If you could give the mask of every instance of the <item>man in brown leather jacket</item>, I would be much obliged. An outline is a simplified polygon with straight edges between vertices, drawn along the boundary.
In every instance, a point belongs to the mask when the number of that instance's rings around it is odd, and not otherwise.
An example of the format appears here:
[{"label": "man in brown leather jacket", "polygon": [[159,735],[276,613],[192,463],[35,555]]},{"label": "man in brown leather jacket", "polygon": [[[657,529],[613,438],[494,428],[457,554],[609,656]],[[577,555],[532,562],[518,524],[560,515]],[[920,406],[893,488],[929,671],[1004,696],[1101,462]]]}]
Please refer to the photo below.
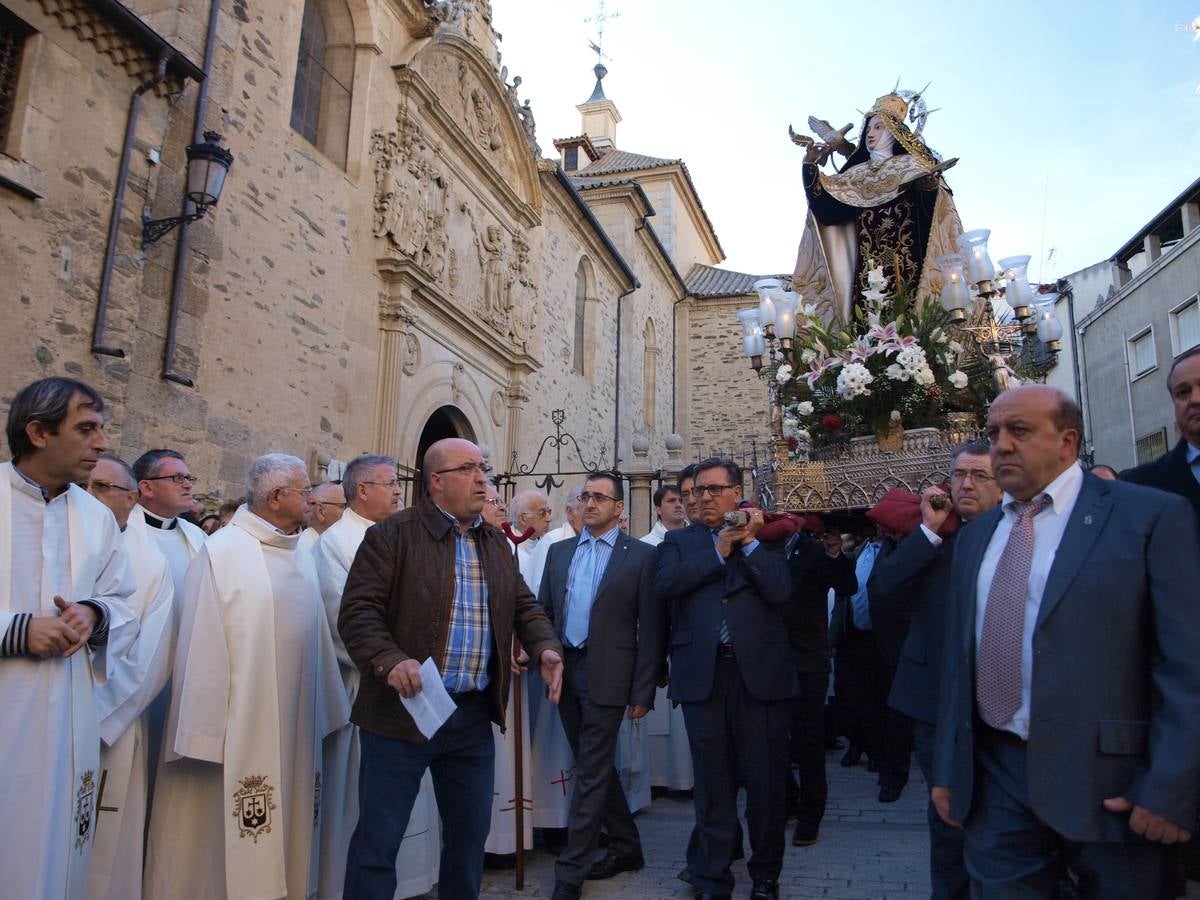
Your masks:
[{"label": "man in brown leather jacket", "polygon": [[[430,446],[423,461],[425,494],[414,507],[403,510],[369,529],[348,575],[338,619],[338,630],[363,679],[350,718],[361,728],[360,817],[349,848],[344,897],[391,899],[395,889],[394,863],[425,769],[431,769],[445,835],[440,863],[439,895],[444,898],[475,897],[480,893],[485,843],[490,824],[494,775],[492,722],[502,724],[509,690],[510,650],[514,631],[548,685],[551,702],[557,702],[562,680],[561,646],[546,615],[523,582],[504,534],[485,525],[481,515],[487,491],[487,468],[477,447],[464,439],[447,439]],[[458,708],[429,741],[421,734],[396,694],[410,698],[421,692],[420,664],[432,657]]]}]

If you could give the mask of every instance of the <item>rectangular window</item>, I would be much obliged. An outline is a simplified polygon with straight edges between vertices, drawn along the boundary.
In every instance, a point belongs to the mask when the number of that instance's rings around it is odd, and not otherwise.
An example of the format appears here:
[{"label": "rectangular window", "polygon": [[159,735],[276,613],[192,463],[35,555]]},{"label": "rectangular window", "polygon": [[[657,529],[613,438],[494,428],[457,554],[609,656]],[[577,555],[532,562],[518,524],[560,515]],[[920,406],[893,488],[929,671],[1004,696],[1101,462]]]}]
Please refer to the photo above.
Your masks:
[{"label": "rectangular window", "polygon": [[11,144],[10,133],[16,106],[16,99],[24,49],[27,39],[34,31],[4,7],[0,7],[0,151],[6,151]]},{"label": "rectangular window", "polygon": [[1149,328],[1129,340],[1129,363],[1132,375],[1136,377],[1155,368],[1156,364],[1155,350],[1153,340],[1153,330]]},{"label": "rectangular window", "polygon": [[1167,452],[1167,439],[1165,427],[1156,431],[1138,438],[1136,442],[1136,460],[1138,466],[1158,459]]},{"label": "rectangular window", "polygon": [[569,147],[565,150],[564,157],[564,170],[568,172],[576,171],[578,168],[578,147]]},{"label": "rectangular window", "polygon": [[1171,332],[1174,356],[1191,348],[1200,344],[1200,298],[1192,297],[1191,299],[1170,312]]}]

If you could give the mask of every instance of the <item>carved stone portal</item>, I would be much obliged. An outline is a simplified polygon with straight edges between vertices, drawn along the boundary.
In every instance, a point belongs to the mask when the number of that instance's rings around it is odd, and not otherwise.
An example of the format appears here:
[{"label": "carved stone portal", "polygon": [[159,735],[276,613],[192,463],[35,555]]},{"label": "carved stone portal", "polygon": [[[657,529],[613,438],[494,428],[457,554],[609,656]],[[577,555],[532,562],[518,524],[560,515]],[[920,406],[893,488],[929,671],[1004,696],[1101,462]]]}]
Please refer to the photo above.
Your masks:
[{"label": "carved stone portal", "polygon": [[449,181],[438,158],[438,151],[421,133],[416,123],[402,110],[397,119],[397,130],[386,132],[379,130],[372,132],[371,151],[373,157],[376,189],[374,200],[374,235],[387,240],[390,252],[412,259],[436,279],[441,279],[446,266]]}]

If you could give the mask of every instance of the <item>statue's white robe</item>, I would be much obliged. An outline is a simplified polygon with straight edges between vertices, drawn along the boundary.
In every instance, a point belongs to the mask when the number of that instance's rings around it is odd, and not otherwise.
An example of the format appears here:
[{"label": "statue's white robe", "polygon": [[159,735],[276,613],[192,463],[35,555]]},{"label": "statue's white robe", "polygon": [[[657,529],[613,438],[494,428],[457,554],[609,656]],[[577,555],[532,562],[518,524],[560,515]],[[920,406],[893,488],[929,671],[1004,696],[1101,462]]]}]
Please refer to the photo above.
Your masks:
[{"label": "statue's white robe", "polygon": [[173,613],[174,585],[166,558],[156,547],[146,528],[126,528],[121,537],[137,587],[129,603],[140,624],[137,637],[124,654],[112,660],[108,680],[97,689],[101,736],[99,811],[87,891],[90,900],[135,900],[141,896],[150,760],[148,756],[146,711],[168,680],[174,641]]},{"label": "statue's white robe", "polygon": [[285,535],[242,506],[229,525],[213,536],[190,566],[180,601],[181,617],[163,759],[159,769],[147,855],[145,890],[147,897],[301,898],[317,894],[318,870],[335,864],[320,845],[323,804],[323,742],[347,725],[349,712],[311,554],[297,549],[299,535]]},{"label": "statue's white robe", "polygon": [[106,681],[114,661],[136,636],[137,623],[127,603],[136,588],[117,525],[109,509],[75,485],[48,501],[9,463],[0,464],[0,637],[4,637],[17,614],[58,615],[53,599],[57,595],[69,601],[96,600],[108,609],[108,644],[96,650],[82,649],[69,658],[0,658],[0,748],[0,895],[25,898],[82,898],[85,894],[98,805],[100,737],[95,688]]},{"label": "statue's white robe", "polygon": [[[359,748],[357,727],[352,725],[326,743],[326,808],[329,813],[323,821],[322,841],[330,846],[336,864],[331,871],[321,873],[321,897],[341,896],[347,851],[358,817]],[[347,507],[339,521],[326,530],[313,548],[324,606],[331,630],[344,686],[351,705],[357,692],[360,674],[350,659],[337,630],[337,618],[348,572],[367,530],[373,523]],[[396,861],[397,888],[394,896],[397,900],[427,893],[437,882],[440,857],[440,825],[431,774],[426,771]]]},{"label": "statue's white robe", "polygon": [[[668,689],[659,687],[656,692],[655,705],[643,720],[643,732],[649,751],[649,781],[652,786],[676,790],[692,790],[694,786],[694,775],[690,749],[681,706],[674,706],[667,697]],[[651,532],[641,538],[643,542],[656,546],[662,542],[667,532],[661,521],[657,521]]]}]

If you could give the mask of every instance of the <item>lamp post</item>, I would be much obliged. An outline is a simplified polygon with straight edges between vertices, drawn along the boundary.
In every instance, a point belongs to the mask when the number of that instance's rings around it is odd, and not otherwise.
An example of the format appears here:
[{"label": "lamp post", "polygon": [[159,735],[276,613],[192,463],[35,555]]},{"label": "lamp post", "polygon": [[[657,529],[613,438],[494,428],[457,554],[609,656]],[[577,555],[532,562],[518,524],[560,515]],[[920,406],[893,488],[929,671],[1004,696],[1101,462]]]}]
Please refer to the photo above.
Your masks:
[{"label": "lamp post", "polygon": [[232,153],[220,145],[221,135],[208,130],[204,134],[205,142],[189,145],[186,149],[187,161],[187,200],[193,204],[195,212],[188,215],[153,220],[147,213],[143,213],[142,250],[157,241],[182,223],[196,221],[205,215],[209,207],[217,204],[227,175],[233,160]]}]

